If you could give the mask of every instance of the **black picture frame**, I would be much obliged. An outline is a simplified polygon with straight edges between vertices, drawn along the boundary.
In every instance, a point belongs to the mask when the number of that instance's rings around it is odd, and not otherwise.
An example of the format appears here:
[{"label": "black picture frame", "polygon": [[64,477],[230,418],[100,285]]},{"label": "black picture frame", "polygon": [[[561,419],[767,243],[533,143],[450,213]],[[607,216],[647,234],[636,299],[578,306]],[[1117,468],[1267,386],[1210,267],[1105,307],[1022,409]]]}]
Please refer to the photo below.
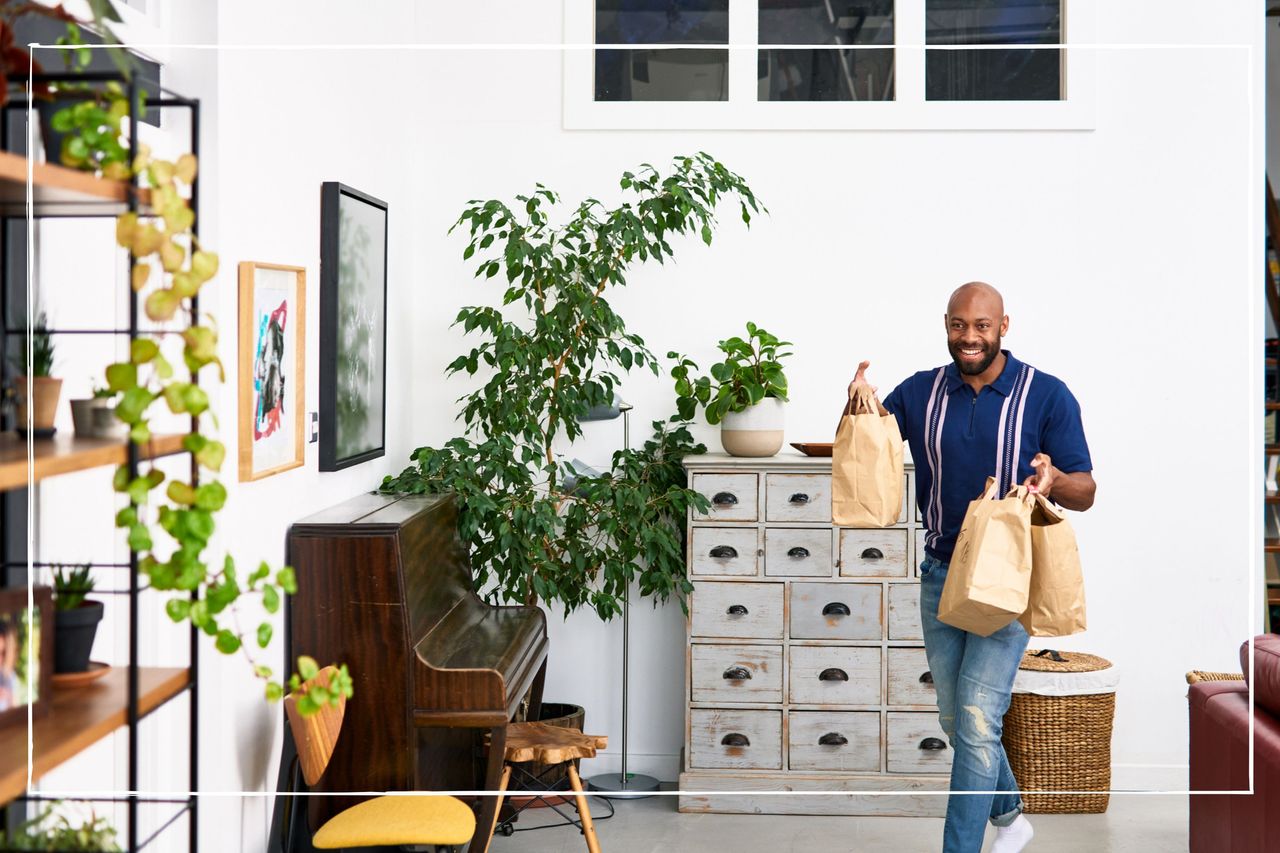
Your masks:
[{"label": "black picture frame", "polygon": [[323,182],[321,192],[321,233],[319,371],[319,471],[326,472],[341,470],[385,455],[388,203],[339,182]]},{"label": "black picture frame", "polygon": [[[10,699],[0,704],[0,727],[26,721],[28,706],[36,718],[47,713],[52,703],[54,659],[54,614],[52,588],[38,585],[32,592],[37,618],[29,623],[23,617],[27,609],[28,591],[26,587],[0,587],[0,642],[3,646],[0,656],[0,690]],[[33,657],[38,663],[35,698],[18,704],[16,695],[9,696],[10,692],[30,694],[30,674],[28,668]],[[32,632],[37,633],[39,645],[34,654],[29,647]],[[10,642],[18,642],[14,650],[7,648]]]}]

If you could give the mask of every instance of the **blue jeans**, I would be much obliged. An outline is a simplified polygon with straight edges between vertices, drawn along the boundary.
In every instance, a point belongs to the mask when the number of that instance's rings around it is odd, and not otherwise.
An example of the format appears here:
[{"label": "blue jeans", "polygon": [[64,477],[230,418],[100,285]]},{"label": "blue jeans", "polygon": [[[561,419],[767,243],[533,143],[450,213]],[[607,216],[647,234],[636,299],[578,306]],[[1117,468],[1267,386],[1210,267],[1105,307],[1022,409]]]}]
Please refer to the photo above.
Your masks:
[{"label": "blue jeans", "polygon": [[1028,633],[1017,620],[986,638],[940,622],[936,614],[949,565],[927,556],[921,566],[921,614],[927,657],[936,690],[940,723],[954,751],[942,853],[980,853],[988,818],[995,826],[1008,826],[1022,811],[1022,801],[1001,740],[1004,714],[1009,706],[1012,684],[1028,642]]}]

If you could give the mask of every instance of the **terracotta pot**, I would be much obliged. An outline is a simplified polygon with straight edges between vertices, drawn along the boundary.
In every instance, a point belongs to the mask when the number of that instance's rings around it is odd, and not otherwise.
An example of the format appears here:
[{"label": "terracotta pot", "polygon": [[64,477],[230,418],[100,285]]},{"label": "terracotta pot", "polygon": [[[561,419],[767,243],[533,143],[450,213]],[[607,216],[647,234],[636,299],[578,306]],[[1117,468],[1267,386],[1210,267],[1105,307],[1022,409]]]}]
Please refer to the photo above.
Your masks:
[{"label": "terracotta pot", "polygon": [[[49,377],[34,377],[31,398],[33,425],[34,430],[38,432],[48,432],[53,430],[62,383],[62,379]],[[27,429],[27,412],[28,400],[27,377],[19,376],[16,381],[17,405],[17,418],[15,426],[21,433]]]},{"label": "terracotta pot", "polygon": [[782,446],[784,435],[784,402],[777,398],[767,398],[741,412],[726,413],[721,423],[721,443],[728,454],[741,457],[766,457],[774,455]]}]

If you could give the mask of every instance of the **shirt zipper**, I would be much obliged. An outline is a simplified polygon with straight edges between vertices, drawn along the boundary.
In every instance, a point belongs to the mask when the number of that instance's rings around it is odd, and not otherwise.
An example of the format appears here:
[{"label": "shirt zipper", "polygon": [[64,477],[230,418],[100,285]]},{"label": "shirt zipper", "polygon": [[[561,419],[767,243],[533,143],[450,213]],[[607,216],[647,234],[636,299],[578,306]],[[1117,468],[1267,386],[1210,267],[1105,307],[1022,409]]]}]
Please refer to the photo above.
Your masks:
[{"label": "shirt zipper", "polygon": [[968,437],[971,438],[974,436],[974,417],[976,410],[976,405],[978,401],[978,396],[974,394],[971,401],[971,407],[968,431]]}]

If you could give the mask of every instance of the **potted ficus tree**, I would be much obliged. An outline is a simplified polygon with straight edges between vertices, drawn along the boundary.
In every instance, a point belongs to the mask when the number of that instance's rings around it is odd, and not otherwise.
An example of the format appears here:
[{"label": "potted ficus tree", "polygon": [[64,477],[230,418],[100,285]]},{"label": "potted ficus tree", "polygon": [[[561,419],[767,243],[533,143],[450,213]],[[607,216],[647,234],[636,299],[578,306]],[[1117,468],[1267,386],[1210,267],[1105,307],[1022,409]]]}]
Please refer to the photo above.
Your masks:
[{"label": "potted ficus tree", "polygon": [[86,672],[89,668],[89,661],[98,625],[103,618],[104,606],[102,602],[86,599],[95,587],[90,564],[72,566],[54,565],[55,636],[54,641],[55,662],[54,673]]},{"label": "potted ficus tree", "polygon": [[52,376],[55,354],[55,347],[52,335],[48,331],[46,312],[38,311],[28,340],[24,340],[20,360],[22,371],[15,379],[16,411],[16,428],[19,434],[25,436],[29,426],[36,437],[51,437],[55,431],[54,424],[63,380]]},{"label": "potted ficus tree", "polygon": [[784,405],[787,400],[787,381],[781,360],[792,354],[783,349],[792,345],[748,321],[746,339],[736,336],[720,341],[717,346],[725,358],[711,367],[709,376],[696,376],[698,366],[691,360],[672,351],[667,357],[678,360],[671,373],[677,391],[677,411],[682,418],[692,419],[701,405],[709,424],[721,426],[721,443],[728,454],[745,457],[773,456],[782,446],[784,435]]},{"label": "potted ficus tree", "polygon": [[437,447],[419,447],[412,455],[412,466],[381,484],[384,491],[416,493],[454,492],[459,502],[459,535],[468,544],[477,589],[495,601],[554,604],[569,612],[586,605],[606,621],[619,614],[626,590],[637,581],[639,594],[661,600],[689,593],[683,558],[683,523],[690,505],[706,510],[707,500],[688,488],[680,459],[703,450],[680,417],[652,421],[653,433],[639,449],[625,448],[614,453],[607,471],[597,474],[570,470],[555,454],[557,443],[581,436],[581,421],[592,408],[612,405],[620,373],[646,367],[659,376],[658,360],[608,303],[610,289],[625,286],[628,269],[638,261],[671,258],[673,238],[693,232],[710,245],[718,203],[736,197],[745,222],[761,208],[745,182],[707,154],[675,158],[673,170],[664,176],[651,166],[623,174],[620,185],[627,199],[612,208],[592,198],[573,205],[565,222],[551,222],[562,198],[542,185],[512,201],[471,201],[454,226],[470,236],[462,257],[476,262],[476,276],[485,282],[501,276],[503,309],[474,305],[460,310],[454,323],[479,339],[448,366],[447,374],[486,375],[483,385],[459,399],[465,432]]}]

